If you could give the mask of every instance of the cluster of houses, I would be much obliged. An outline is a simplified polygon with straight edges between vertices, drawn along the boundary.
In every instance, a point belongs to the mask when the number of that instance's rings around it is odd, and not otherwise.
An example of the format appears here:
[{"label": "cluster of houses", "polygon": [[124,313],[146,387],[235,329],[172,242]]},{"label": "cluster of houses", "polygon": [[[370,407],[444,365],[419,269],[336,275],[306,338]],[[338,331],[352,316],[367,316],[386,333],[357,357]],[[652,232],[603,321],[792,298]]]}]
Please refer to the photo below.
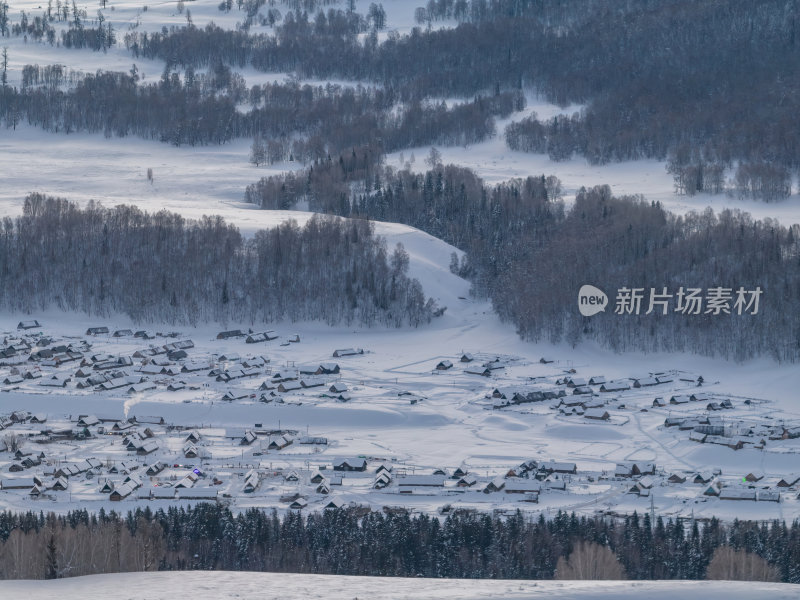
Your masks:
[{"label": "cluster of houses", "polygon": [[[556,378],[539,377],[529,384],[494,388],[490,395],[494,410],[532,402],[550,402],[549,406],[563,416],[576,416],[591,420],[604,421],[610,420],[612,415],[607,409],[610,400],[617,400],[616,396],[604,396],[610,393],[617,393],[679,382],[685,385],[699,386],[703,384],[702,376],[661,372],[655,372],[643,377],[631,377],[626,379],[608,380],[605,376],[597,375],[586,377],[578,376],[573,368]],[[542,358],[539,362],[543,364],[549,364],[555,361],[549,358]],[[654,406],[663,406],[658,398]],[[697,393],[698,399],[703,395]]]},{"label": "cluster of houses", "polygon": [[[231,351],[220,355],[189,355],[196,348],[192,340],[179,338],[177,333],[157,334],[147,331],[117,330],[112,332],[106,327],[90,327],[81,342],[62,346],[38,333],[24,333],[40,326],[36,322],[20,322],[21,334],[6,339],[0,358],[0,364],[8,367],[5,384],[16,387],[34,378],[42,385],[65,387],[70,383],[78,390],[136,394],[164,388],[169,391],[208,389],[208,380],[225,385],[266,375],[257,388],[219,390],[222,400],[255,399],[282,404],[281,394],[314,389],[320,396],[341,401],[350,401],[348,385],[339,379],[340,363],[330,361],[273,369],[267,356],[242,356]],[[327,438],[306,436],[295,439],[293,432],[266,431],[262,426],[225,430],[224,441],[206,440],[194,429],[177,445],[162,418],[135,417],[126,420],[100,415],[84,415],[65,421],[19,411],[0,417],[0,430],[25,424],[24,444],[54,444],[64,441],[102,440],[107,435],[117,454],[122,450],[130,459],[103,466],[93,458],[64,466],[57,476],[51,472],[59,460],[46,458],[44,452],[34,454],[19,451],[7,468],[15,482],[6,477],[6,489],[27,488],[32,499],[70,488],[70,479],[82,481],[82,493],[86,495],[84,481],[97,481],[96,493],[113,501],[128,499],[188,499],[206,500],[222,498],[224,481],[215,478],[209,486],[201,472],[183,472],[167,466],[193,461],[207,464],[217,462],[212,455],[222,447],[237,446],[252,460],[268,452],[278,452],[294,444],[327,446]],[[161,337],[174,338],[163,344],[149,344],[126,356],[92,352],[98,338],[118,339],[127,337],[149,341]],[[245,343],[256,344],[279,338],[273,330],[256,333],[232,330],[218,333],[217,339],[245,338]],[[241,488],[245,494],[255,492],[265,475],[253,468]],[[332,353],[334,358],[363,356],[364,349],[336,348]],[[341,476],[332,476],[314,486],[322,493],[341,483]],[[367,465],[351,458],[351,464],[334,465],[332,470],[363,470]],[[286,337],[286,344],[299,343],[299,335]]]},{"label": "cluster of houses", "polygon": [[[314,452],[295,455],[284,455],[285,449],[306,445],[329,447],[326,437],[297,436],[296,432],[269,430],[257,425],[250,428],[224,430],[224,434],[166,424],[159,416],[139,416],[121,421],[94,415],[79,415],[69,428],[95,440],[108,440],[106,451],[93,444],[91,457],[64,461],[57,458],[62,453],[47,433],[51,425],[46,417],[18,411],[0,419],[4,425],[29,434],[41,425],[41,433],[24,437],[15,451],[5,450],[10,463],[0,454],[0,464],[8,465],[0,476],[0,492],[26,495],[31,499],[57,496],[60,491],[79,498],[115,501],[235,501],[236,497],[249,498],[293,510],[330,509],[343,506],[348,491],[358,490],[367,502],[373,493],[377,502],[386,502],[386,494],[404,496],[441,496],[443,501],[457,494],[470,503],[506,504],[510,502],[539,503],[543,494],[570,493],[572,486],[593,480],[594,472],[579,472],[575,462],[531,459],[492,475],[461,466],[455,469],[418,469],[411,466],[360,456],[324,458]],[[617,464],[614,472],[597,475],[597,480],[629,481],[625,492],[647,498],[658,488],[660,495],[689,486],[701,497],[762,502],[781,502],[783,494],[795,492],[800,484],[800,473],[773,478],[756,471],[725,479],[719,471],[666,474],[653,463],[636,461]],[[231,456],[227,449],[246,449],[249,461],[265,452],[278,453],[284,466],[274,469],[265,467],[262,461],[242,469],[215,458],[215,454]]]},{"label": "cluster of houses", "polygon": [[[213,440],[208,440],[196,429],[186,430],[167,424],[161,416],[138,416],[125,420],[81,414],[69,423],[55,421],[51,427],[46,416],[17,411],[1,418],[3,428],[15,432],[14,436],[6,435],[0,443],[0,464],[6,463],[7,474],[0,475],[0,491],[23,491],[32,499],[67,490],[113,501],[134,497],[139,499],[214,500],[220,495],[219,488],[224,482],[216,477],[208,479],[202,469],[184,464],[186,459],[198,459],[191,464],[214,463],[212,453],[227,447],[250,447],[259,437],[265,440],[260,446],[267,451],[278,451],[291,445],[295,440],[289,432],[268,430],[259,425],[241,432],[227,432]],[[69,439],[68,451],[75,452],[74,441],[89,439],[107,442],[104,447],[91,446],[94,456],[65,462],[59,458],[66,449],[57,443]],[[301,438],[300,443],[327,444],[326,438]],[[12,439],[16,449],[8,448],[8,441]],[[31,448],[43,448],[49,451],[30,451]],[[60,430],[66,430],[63,436],[56,435]],[[91,484],[91,490],[87,493],[86,484]],[[96,457],[105,455],[103,461]]]},{"label": "cluster of houses", "polygon": [[493,389],[490,395],[493,409],[500,409],[514,405],[550,401],[549,406],[565,416],[581,416],[587,419],[605,421],[610,419],[611,415],[606,408],[608,402],[594,393],[591,385],[605,385],[605,379],[601,377],[594,377],[587,380],[575,377],[568,377],[556,381],[556,387],[543,388],[537,385],[523,386],[498,387]]},{"label": "cluster of houses", "polygon": [[[33,383],[42,386],[65,388],[70,384],[79,390],[136,394],[160,390],[175,392],[183,390],[200,390],[208,387],[204,375],[221,384],[242,385],[242,389],[221,389],[220,400],[256,399],[263,402],[283,403],[282,394],[319,387],[320,396],[346,402],[351,399],[347,385],[338,379],[340,368],[337,362],[325,362],[277,369],[272,366],[268,357],[262,355],[243,357],[234,352],[208,356],[189,356],[195,345],[191,339],[176,339],[163,344],[150,344],[128,355],[114,355],[106,353],[92,353],[91,337],[126,338],[152,340],[158,337],[178,338],[179,333],[156,333],[124,329],[111,332],[107,326],[90,327],[85,334],[88,338],[75,343],[60,344],[38,333],[24,333],[29,329],[40,328],[38,321],[24,321],[19,324],[20,336],[7,337],[0,352],[0,366],[8,366],[7,372],[0,374],[0,383],[12,390]],[[254,344],[278,340],[278,335],[271,330],[256,333],[239,330],[231,330],[218,333],[217,339],[245,338],[246,343]],[[333,351],[333,358],[364,355],[364,349],[340,348]],[[258,389],[243,382],[267,375]],[[287,336],[287,344],[299,342],[299,335]],[[68,363],[75,362],[73,369]]]},{"label": "cluster of houses", "polygon": [[[174,362],[188,356],[186,351],[194,347],[192,340],[184,340],[146,348],[135,352],[132,356],[91,353],[92,344],[84,340],[77,343],[62,344],[40,335],[30,335],[6,344],[0,354],[0,365],[9,366],[9,371],[0,380],[4,385],[16,386],[28,380],[38,380],[38,385],[63,388],[73,381],[76,388],[103,391],[123,389],[129,393],[141,393],[155,388],[156,384],[148,379],[149,376],[175,376],[183,374],[182,367]],[[145,339],[152,339],[147,332],[133,332],[129,330],[120,330],[110,334],[114,337],[135,336]],[[86,331],[87,336],[109,334],[108,327],[93,327]],[[136,372],[131,374],[135,359],[141,359]],[[74,371],[63,369],[73,363],[78,367]]]},{"label": "cluster of houses", "polygon": [[[43,452],[35,454],[17,450],[8,469],[10,476],[0,478],[0,490],[24,490],[33,499],[60,491],[80,492],[86,498],[88,484],[96,498],[112,500],[221,500],[240,493],[249,497],[263,492],[264,481],[270,480],[272,485],[301,485],[296,493],[282,496],[293,510],[306,508],[310,499],[331,496],[324,507],[332,508],[343,503],[336,496],[345,478],[363,480],[364,489],[404,495],[435,495],[441,492],[478,492],[478,498],[497,493],[507,495],[507,501],[537,502],[540,494],[550,490],[566,490],[566,477],[577,474],[576,463],[529,460],[496,476],[482,476],[463,467],[450,471],[444,468],[422,473],[404,464],[401,469],[391,462],[372,463],[365,457],[338,457],[325,464],[315,460],[317,467],[308,474],[298,468],[275,471],[258,466],[247,469],[240,478],[223,476],[214,455],[222,446],[249,448],[257,445],[260,452],[251,453],[260,456],[264,451],[279,452],[295,444],[327,447],[327,438],[306,436],[296,437],[292,432],[263,429],[260,425],[240,430],[226,430],[224,436],[208,434],[195,428],[182,428],[167,424],[162,417],[143,416],[117,420],[94,415],[81,415],[68,425],[73,432],[72,440],[88,439],[107,440],[107,455],[102,461],[103,450],[92,444],[93,457],[67,462],[47,458]],[[51,436],[46,417],[17,412],[3,420],[8,423],[28,426],[23,445],[29,447],[41,443],[44,448],[58,439]],[[37,433],[30,425],[45,425]],[[30,470],[30,475],[18,474]]]},{"label": "cluster of houses", "polygon": [[[788,424],[784,422],[770,423],[753,423],[751,419],[746,419],[739,417],[731,417],[727,419],[710,414],[713,409],[707,409],[709,413],[673,416],[667,417],[664,422],[664,428],[675,428],[680,431],[687,431],[689,440],[697,443],[721,445],[736,450],[746,448],[763,449],[770,440],[776,441],[800,438],[800,424]],[[733,408],[732,402],[728,398],[714,403],[729,409]]]},{"label": "cluster of houses", "polygon": [[[465,365],[462,373],[470,375],[476,375],[486,377],[491,377],[492,375],[502,373],[504,369],[515,362],[513,359],[503,358],[497,356],[484,360],[479,360],[471,353],[463,352],[457,361]],[[453,370],[454,365],[453,361],[444,358],[435,365],[434,370],[438,372]]]},{"label": "cluster of houses", "polygon": [[265,380],[258,388],[258,392],[263,392],[258,399],[262,402],[282,402],[280,394],[318,388],[321,397],[347,401],[351,399],[348,386],[340,380],[334,380],[329,377],[341,374],[339,363],[325,362],[297,366],[272,372],[270,378]]},{"label": "cluster of houses", "polygon": [[747,500],[763,502],[781,502],[781,491],[797,490],[800,483],[800,472],[780,477],[772,477],[768,483],[763,471],[750,471],[738,477],[723,477],[721,469],[709,470],[691,473],[673,472],[668,476],[664,473],[657,473],[656,466],[652,463],[629,462],[617,464],[614,474],[615,478],[631,479],[632,483],[628,489],[628,493],[647,498],[659,487],[694,486],[704,497],[716,497],[722,500]]},{"label": "cluster of houses", "polygon": [[800,481],[800,474],[786,475],[770,485],[766,484],[764,473],[758,470],[748,472],[741,477],[733,480],[729,479],[724,479],[719,471],[698,473],[692,478],[692,483],[704,486],[703,496],[716,497],[722,500],[745,500],[763,502],[781,502],[781,489],[794,488]]},{"label": "cluster of houses", "polygon": [[[193,500],[227,502],[243,498],[251,505],[281,505],[294,510],[342,507],[347,494],[355,492],[370,502],[403,496],[410,507],[415,496],[458,497],[468,503],[501,505],[512,502],[548,503],[578,486],[613,478],[623,492],[646,498],[658,487],[692,486],[700,497],[779,502],[800,485],[800,475],[757,479],[758,473],[743,474],[742,483],[717,473],[666,474],[647,461],[618,464],[613,473],[578,472],[576,463],[533,459],[492,474],[466,468],[421,468],[376,457],[334,455],[336,446],[323,437],[301,436],[295,431],[266,429],[260,425],[214,430],[168,424],[160,417],[135,416],[130,419],[84,414],[64,420],[20,410],[0,416],[0,429],[18,436],[13,448],[0,440],[0,493],[28,494],[30,498],[64,498],[64,491],[80,499],[119,501]],[[0,351],[0,380],[6,387],[28,389],[33,385],[75,388],[83,393],[108,392],[139,394],[154,391],[203,390],[224,401],[251,400],[280,404],[288,393],[346,402],[351,399],[349,384],[341,379],[342,366],[366,353],[362,348],[336,348],[325,362],[273,364],[266,355],[241,355],[226,348],[224,354],[199,353],[193,341],[176,334],[89,327],[83,340],[62,343],[37,333],[38,321],[24,321],[14,335],[6,338]],[[476,378],[464,381],[497,384],[487,396],[493,409],[540,403],[564,417],[603,421],[613,418],[607,407],[624,408],[618,400],[647,396],[645,408],[671,410],[664,427],[687,432],[692,442],[763,448],[768,440],[800,438],[800,427],[780,422],[754,426],[735,421],[734,402],[694,389],[682,395],[653,397],[640,392],[672,383],[685,388],[703,386],[703,377],[660,372],[612,381],[602,376],[581,377],[573,370],[504,387],[502,373],[518,363],[514,358],[466,354],[438,361],[434,372],[449,372],[459,364],[464,374],[492,377],[489,381]],[[278,340],[276,332],[231,330],[218,333],[217,339],[259,344]],[[112,341],[127,338],[145,343],[134,342],[127,354],[100,353],[101,337]],[[286,345],[299,342],[299,336],[282,337]],[[412,405],[421,398],[401,390],[397,396],[409,395]]]},{"label": "cluster of houses", "polygon": [[[501,494],[504,502],[512,501],[537,502],[541,493],[550,490],[567,490],[567,481],[564,476],[578,474],[576,464],[550,461],[527,461],[503,474],[491,477],[482,477],[464,467],[457,468],[451,472],[444,468],[433,469],[429,472],[409,472],[408,464],[401,466],[381,461],[371,465],[367,459],[358,457],[336,459],[332,464],[332,473],[319,469],[306,478],[295,469],[284,474],[284,482],[296,484],[308,483],[306,488],[299,487],[296,493],[282,496],[282,501],[291,502],[289,509],[305,509],[313,494],[325,496],[332,493],[343,484],[344,473],[350,473],[349,480],[355,477],[359,481],[366,482],[372,490],[406,496],[439,496],[476,492],[472,497],[476,502],[497,502],[494,497],[485,495]],[[245,493],[253,493],[264,479],[255,472],[249,472],[245,478]],[[325,504],[324,509],[340,506],[333,497],[334,504]]]},{"label": "cluster of houses", "polygon": [[711,394],[700,392],[696,392],[691,394],[673,395],[667,400],[663,397],[657,397],[653,399],[652,407],[657,408],[671,406],[680,406],[689,405],[692,403],[706,403],[705,409],[709,411],[716,411],[734,408],[732,401],[728,398],[720,399],[715,399]]}]

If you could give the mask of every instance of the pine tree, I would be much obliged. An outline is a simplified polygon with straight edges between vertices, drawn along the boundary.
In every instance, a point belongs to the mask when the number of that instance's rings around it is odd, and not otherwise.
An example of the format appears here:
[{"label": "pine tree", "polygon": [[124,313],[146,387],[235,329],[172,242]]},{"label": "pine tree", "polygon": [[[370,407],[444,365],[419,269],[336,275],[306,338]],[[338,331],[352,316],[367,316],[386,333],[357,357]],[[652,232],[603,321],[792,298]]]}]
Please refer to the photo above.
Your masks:
[{"label": "pine tree", "polygon": [[58,578],[58,574],[57,551],[55,539],[55,535],[52,531],[49,536],[46,548],[45,567],[45,579],[54,579]]}]

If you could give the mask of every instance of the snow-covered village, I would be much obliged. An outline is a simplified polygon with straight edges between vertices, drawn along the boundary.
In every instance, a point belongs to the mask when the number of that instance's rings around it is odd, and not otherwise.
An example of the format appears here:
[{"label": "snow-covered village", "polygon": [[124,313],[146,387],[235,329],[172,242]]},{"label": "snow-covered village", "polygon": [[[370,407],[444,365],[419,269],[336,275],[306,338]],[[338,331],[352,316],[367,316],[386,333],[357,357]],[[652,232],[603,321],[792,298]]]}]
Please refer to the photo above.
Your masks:
[{"label": "snow-covered village", "polygon": [[793,598],[800,580],[800,133],[797,127],[799,7],[794,0],[639,0],[168,0],[0,0],[0,598],[191,598],[587,598]]},{"label": "snow-covered village", "polygon": [[377,347],[356,347],[361,336],[352,336],[349,348],[326,346],[323,338],[291,331],[236,329],[216,333],[136,330],[103,325],[59,332],[44,319],[23,321],[5,334],[2,363],[3,404],[0,497],[5,508],[67,511],[74,507],[120,509],[146,504],[154,508],[177,502],[214,501],[239,509],[254,507],[315,511],[350,506],[365,510],[410,511],[444,515],[457,510],[556,514],[557,510],[617,515],[652,512],[665,517],[796,518],[800,513],[800,418],[772,398],[744,395],[725,383],[724,375],[640,365],[605,377],[602,367],[577,359],[470,351],[424,356],[418,348],[412,355]]}]

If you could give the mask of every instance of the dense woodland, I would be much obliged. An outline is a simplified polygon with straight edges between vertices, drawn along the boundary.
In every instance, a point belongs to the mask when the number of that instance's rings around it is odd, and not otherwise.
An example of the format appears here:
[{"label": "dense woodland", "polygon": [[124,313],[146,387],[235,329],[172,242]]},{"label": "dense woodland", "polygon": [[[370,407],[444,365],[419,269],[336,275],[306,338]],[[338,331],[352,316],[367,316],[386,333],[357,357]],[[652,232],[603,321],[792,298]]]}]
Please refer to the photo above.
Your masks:
[{"label": "dense woodland", "polygon": [[[581,191],[566,218],[544,234],[544,240],[523,239],[509,251],[507,267],[502,269],[493,283],[492,299],[500,315],[516,324],[521,335],[528,339],[564,339],[572,343],[584,338],[595,339],[617,351],[627,350],[691,352],[740,360],[764,354],[781,362],[800,360],[800,324],[795,317],[800,307],[800,226],[786,228],[771,220],[755,221],[749,215],[727,210],[715,215],[710,209],[703,213],[678,217],[641,198],[613,198],[607,186]],[[666,287],[673,298],[667,314],[644,314],[648,303],[642,304],[641,315],[616,314],[611,310],[586,319],[575,310],[577,290],[587,282],[604,289],[613,302],[620,288],[644,288],[648,296],[652,287],[659,294]],[[705,290],[719,286],[733,289],[762,290],[758,314],[707,314],[707,304],[699,315],[678,313],[675,295],[681,287]]]},{"label": "dense woodland", "polygon": [[408,36],[391,35],[380,44],[373,34],[362,43],[352,13],[342,10],[290,13],[268,34],[181,27],[163,33],[127,35],[126,43],[135,56],[164,59],[188,68],[221,62],[240,67],[247,65],[266,71],[291,71],[305,77],[338,78],[375,82],[405,99],[470,95],[495,90],[533,86],[555,103],[584,105],[573,118],[556,118],[542,124],[534,119],[509,127],[508,140],[512,148],[548,152],[558,160],[579,152],[595,163],[649,157],[664,159],[686,145],[712,164],[775,162],[795,172],[800,165],[800,137],[792,122],[799,108],[797,86],[800,46],[796,0],[736,0],[724,3],[651,0],[622,4],[613,0],[544,2],[540,0],[509,2],[444,2],[429,2],[419,14],[422,21],[443,16],[463,21],[458,27],[442,30],[415,30]]},{"label": "dense woodland", "polygon": [[[547,35],[544,49],[538,54],[545,62],[530,61],[540,73],[536,85],[557,101],[587,104],[578,118],[546,122],[547,148],[557,157],[578,151],[597,163],[645,156],[663,158],[684,144],[698,150],[706,161],[728,163],[733,160],[772,161],[795,170],[800,164],[797,130],[790,123],[798,108],[797,79],[799,44],[798,4],[793,1],[735,1],[722,3],[669,1],[629,3],[624,10],[614,10],[611,2],[596,15],[601,18],[584,20],[561,35]],[[530,131],[516,131],[511,146],[529,144],[537,135]]]},{"label": "dense woodland", "polygon": [[397,326],[408,324],[415,326],[430,321],[436,309],[434,301],[425,299],[420,282],[407,276],[408,256],[400,244],[390,254],[367,221],[314,217],[302,228],[290,221],[245,240],[237,229],[216,216],[194,222],[164,211],[152,215],[126,205],[108,209],[90,203],[84,210],[64,200],[32,194],[25,201],[23,217],[3,220],[0,243],[0,306],[14,311],[29,312],[54,307],[95,315],[126,314],[136,321],[154,321],[195,324],[199,322],[269,322],[282,319]]},{"label": "dense woodland", "polygon": [[242,137],[255,137],[254,147],[261,149],[250,159],[257,164],[293,160],[307,162],[361,143],[370,143],[382,152],[422,145],[464,145],[481,141],[495,133],[495,116],[505,117],[525,106],[524,96],[518,92],[502,93],[448,106],[441,102],[413,102],[397,108],[397,99],[378,88],[300,85],[296,82],[247,87],[242,77],[220,62],[207,72],[195,74],[191,67],[182,75],[166,70],[156,83],[141,83],[135,67],[128,73],[98,71],[95,75],[70,72],[58,65],[43,67],[28,65],[23,70],[21,88],[0,88],[0,119],[10,128],[24,122],[55,132],[101,132],[108,137],[134,135],[178,145],[221,144]]},{"label": "dense woodland", "polygon": [[[740,360],[764,354],[782,362],[800,360],[800,324],[795,317],[800,309],[800,225],[788,228],[771,221],[755,221],[747,215],[725,210],[717,215],[710,211],[678,217],[639,197],[613,198],[607,185],[579,192],[573,207],[566,212],[559,198],[560,184],[556,178],[534,177],[487,187],[471,170],[439,164],[424,174],[372,166],[363,148],[333,160],[320,161],[305,171],[265,178],[248,188],[244,198],[265,208],[292,208],[302,201],[315,211],[407,223],[443,239],[467,252],[466,260],[451,266],[453,271],[472,280],[476,295],[489,295],[501,317],[515,324],[524,339],[576,342],[592,338],[617,351],[685,351]],[[758,314],[686,314],[670,309],[669,314],[643,314],[619,315],[610,310],[586,319],[576,311],[577,291],[586,282],[600,286],[613,299],[622,287],[677,291],[680,287],[705,289],[713,287],[762,289]],[[437,162],[434,151],[428,163]]]},{"label": "dense woodland", "polygon": [[[644,517],[634,514],[623,519],[577,517],[560,512],[554,518],[533,520],[519,513],[503,518],[463,511],[441,518],[426,515],[388,514],[351,509],[330,510],[306,515],[291,511],[281,518],[275,512],[252,509],[236,514],[218,505],[202,504],[153,512],[148,508],[122,515],[113,512],[93,514],[81,509],[64,515],[0,512],[0,577],[41,579],[125,571],[189,569],[216,569],[351,575],[413,576],[465,578],[552,579],[561,557],[569,556],[582,541],[610,548],[628,579],[701,579],[713,576],[709,565],[721,546],[758,555],[766,561],[768,579],[800,583],[800,523],[735,521],[728,526],[714,519],[704,522]],[[726,578],[737,579],[735,568]]]},{"label": "dense woodland", "polygon": [[[382,140],[383,151],[428,144],[467,144],[484,139],[495,130],[486,120],[497,114],[468,104],[437,121],[442,133],[420,135],[412,124],[386,127],[390,107],[411,114],[433,110],[441,98],[491,96],[533,88],[555,103],[581,107],[574,115],[539,121],[535,116],[510,124],[504,134],[511,149],[547,153],[557,161],[579,153],[595,163],[651,157],[670,161],[678,193],[721,192],[720,174],[734,168],[736,188],[740,196],[775,200],[786,196],[800,167],[800,134],[793,124],[800,107],[798,6],[797,0],[733,0],[722,5],[714,1],[648,0],[621,4],[615,0],[431,0],[415,12],[420,24],[451,18],[457,25],[443,30],[417,28],[407,35],[391,33],[380,42],[376,32],[387,25],[382,7],[373,3],[366,14],[355,13],[351,2],[343,6],[325,2],[222,1],[221,11],[240,10],[244,20],[236,30],[225,30],[212,24],[200,29],[190,22],[157,32],[127,31],[123,40],[133,58],[163,59],[167,66],[159,86],[126,81],[123,96],[109,74],[86,95],[74,90],[65,99],[72,107],[60,112],[58,102],[30,90],[21,96],[3,94],[0,114],[8,125],[23,119],[52,130],[82,129],[123,135],[134,133],[175,143],[220,143],[235,137],[260,137],[259,143],[290,146],[298,135],[305,143],[317,133],[312,112],[293,116],[291,135],[260,124],[283,116],[270,110],[270,94],[265,94],[267,117],[239,118],[235,106],[245,94],[258,97],[260,92],[231,85],[224,94],[226,101],[197,94],[195,69],[222,71],[250,67],[263,71],[293,73],[301,77],[344,79],[380,87],[381,103],[361,105],[357,119],[341,103],[325,105],[335,128],[354,126],[346,140],[314,139],[311,146],[324,145],[327,153]],[[76,8],[59,2],[35,16],[25,14],[15,23],[0,7],[0,30],[53,44],[53,22],[63,21],[60,45],[105,50],[114,40],[114,31],[99,18],[90,21]],[[171,132],[157,114],[187,130],[212,126],[217,132]],[[93,116],[93,124],[84,123],[72,113],[77,106]],[[269,29],[259,34],[250,31],[255,18]],[[513,111],[523,106],[515,99]]]}]

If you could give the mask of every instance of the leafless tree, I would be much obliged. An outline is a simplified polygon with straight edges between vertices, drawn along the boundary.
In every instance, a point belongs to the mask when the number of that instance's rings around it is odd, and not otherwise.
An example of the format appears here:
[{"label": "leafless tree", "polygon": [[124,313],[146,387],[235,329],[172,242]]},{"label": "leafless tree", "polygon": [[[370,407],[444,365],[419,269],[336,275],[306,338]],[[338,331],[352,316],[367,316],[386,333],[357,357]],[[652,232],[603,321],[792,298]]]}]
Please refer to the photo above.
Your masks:
[{"label": "leafless tree", "polygon": [[3,437],[3,441],[6,449],[10,452],[15,452],[20,449],[20,444],[21,440],[18,434],[11,432],[13,433],[8,433]]},{"label": "leafless tree", "polygon": [[755,581],[777,582],[781,579],[777,568],[771,565],[767,561],[755,554],[740,550],[736,550],[730,546],[721,546],[716,549],[708,566],[706,578],[710,580]]},{"label": "leafless tree", "polygon": [[626,579],[624,568],[611,549],[592,542],[579,542],[567,559],[560,557],[556,569],[556,578],[560,580],[617,580]]}]

